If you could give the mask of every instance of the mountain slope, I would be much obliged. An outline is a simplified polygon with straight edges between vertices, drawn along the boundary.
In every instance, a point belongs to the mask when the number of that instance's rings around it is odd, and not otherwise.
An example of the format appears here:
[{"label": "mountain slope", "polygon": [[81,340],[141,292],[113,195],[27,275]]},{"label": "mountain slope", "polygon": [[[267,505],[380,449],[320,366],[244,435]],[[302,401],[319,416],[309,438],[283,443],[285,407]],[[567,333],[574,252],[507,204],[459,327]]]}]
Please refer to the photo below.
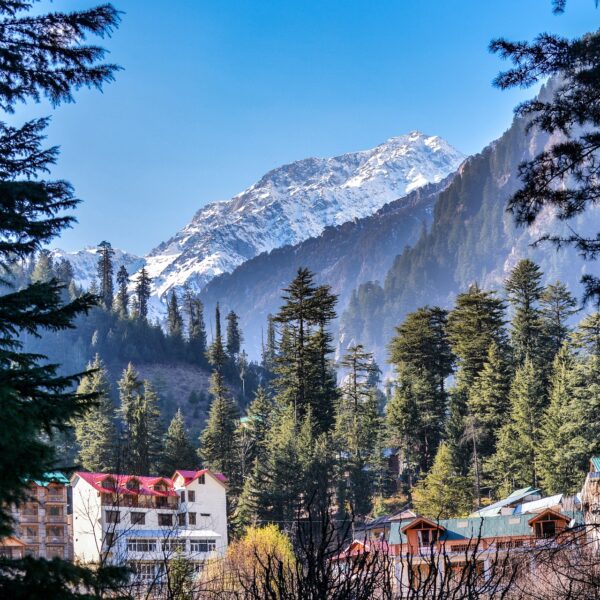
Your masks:
[{"label": "mountain slope", "polygon": [[198,292],[216,275],[233,271],[236,267],[260,253],[320,235],[326,227],[336,225],[372,214],[385,204],[427,183],[440,181],[457,168],[465,157],[439,137],[414,133],[390,139],[373,149],[325,159],[310,158],[279,167],[268,173],[258,182],[229,201],[212,203],[199,210],[190,223],[174,236],[154,249],[147,257],[147,268],[154,282],[154,294],[157,299],[163,299],[169,290],[187,283]]},{"label": "mountain slope", "polygon": [[207,284],[200,294],[209,315],[218,301],[226,312],[231,309],[240,315],[247,351],[253,356],[257,356],[260,348],[262,331],[269,313],[275,313],[281,304],[281,289],[290,282],[299,266],[305,266],[317,274],[317,281],[331,284],[333,292],[339,295],[339,306],[346,307],[353,288],[361,283],[384,278],[394,259],[407,245],[416,243],[422,232],[431,222],[434,204],[438,194],[453,179],[451,175],[439,183],[426,185],[395,201],[388,203],[373,215],[334,227],[326,228],[322,234],[293,246],[286,246],[258,256],[245,262],[231,273],[217,277]]}]

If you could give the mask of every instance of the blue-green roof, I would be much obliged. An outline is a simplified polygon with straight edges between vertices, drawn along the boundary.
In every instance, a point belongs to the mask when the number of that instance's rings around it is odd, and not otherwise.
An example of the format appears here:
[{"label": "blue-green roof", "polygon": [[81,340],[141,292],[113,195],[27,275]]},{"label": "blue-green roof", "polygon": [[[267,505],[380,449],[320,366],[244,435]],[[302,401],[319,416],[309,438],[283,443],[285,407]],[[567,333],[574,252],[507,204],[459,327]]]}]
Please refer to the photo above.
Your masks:
[{"label": "blue-green roof", "polygon": [[472,514],[473,517],[492,516],[500,512],[501,509],[519,502],[529,496],[539,494],[540,490],[532,487],[526,487],[512,492],[508,497],[487,506],[483,506]]},{"label": "blue-green roof", "polygon": [[[495,538],[507,536],[524,536],[532,534],[528,522],[534,515],[533,513],[514,515],[503,515],[446,519],[436,522],[447,531],[440,534],[440,540],[445,541],[467,540],[480,538]],[[411,519],[391,524],[389,543],[394,544],[407,543],[407,538],[400,530],[415,519]],[[583,522],[583,513],[571,511],[562,512],[579,523]]]},{"label": "blue-green roof", "polygon": [[43,479],[34,479],[33,481],[39,486],[46,486],[50,483],[54,482],[59,483],[66,485],[70,483],[69,479],[61,472],[48,472],[44,474]]},{"label": "blue-green roof", "polygon": [[600,456],[596,456],[591,458],[591,461],[594,471],[599,472],[600,472]]}]

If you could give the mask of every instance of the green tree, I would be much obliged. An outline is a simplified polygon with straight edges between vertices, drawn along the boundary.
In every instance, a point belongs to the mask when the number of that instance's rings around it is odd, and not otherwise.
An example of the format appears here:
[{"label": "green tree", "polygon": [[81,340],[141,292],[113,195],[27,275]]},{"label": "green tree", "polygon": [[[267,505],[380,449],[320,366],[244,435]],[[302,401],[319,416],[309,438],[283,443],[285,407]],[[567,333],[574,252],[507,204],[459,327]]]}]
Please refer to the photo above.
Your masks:
[{"label": "green tree", "polygon": [[442,442],[439,446],[432,468],[425,478],[416,485],[413,492],[413,504],[418,513],[433,519],[445,519],[468,514],[472,508],[471,484],[468,478],[462,476],[453,463],[452,453],[446,443]]},{"label": "green tree", "polygon": [[40,251],[31,276],[31,282],[48,282],[52,280],[54,276],[54,266],[52,257],[46,249]]},{"label": "green tree", "polygon": [[106,241],[102,241],[98,246],[98,253],[99,255],[97,267],[97,273],[100,286],[99,294],[103,305],[107,309],[112,309],[114,292],[113,273],[113,261],[114,251],[110,243]]},{"label": "green tree", "polygon": [[196,451],[191,442],[189,436],[181,409],[178,409],[173,418],[167,430],[163,439],[163,449],[160,461],[160,474],[170,477],[176,470],[180,469],[191,470],[196,468],[198,461]]},{"label": "green tree", "polygon": [[451,348],[458,361],[457,385],[462,388],[467,389],[471,387],[487,359],[490,346],[495,342],[500,348],[506,344],[506,336],[504,328],[505,318],[505,305],[493,292],[483,291],[475,284],[470,286],[468,291],[457,296],[454,309],[449,313],[447,330]]},{"label": "green tree", "polygon": [[148,314],[148,303],[151,293],[151,280],[144,266],[139,273],[136,284],[135,290],[137,305],[137,311],[139,318],[146,321]]},{"label": "green tree", "polygon": [[[22,335],[38,336],[45,331],[56,332],[72,327],[74,318],[92,307],[93,298],[86,294],[67,304],[63,300],[64,287],[55,280],[34,282],[18,290],[12,289],[5,275],[16,260],[29,259],[75,220],[70,212],[78,203],[71,186],[65,181],[49,181],[41,177],[57,161],[57,148],[44,149],[42,145],[48,119],[34,119],[19,127],[0,123],[0,213],[0,279],[4,287],[0,300],[0,401],[4,418],[11,426],[2,428],[0,436],[0,536],[10,535],[14,530],[10,516],[11,504],[25,501],[28,494],[23,482],[30,478],[42,478],[45,471],[55,469],[53,439],[56,432],[64,431],[71,420],[82,415],[96,398],[75,393],[78,377],[58,374],[58,365],[47,363],[44,356],[22,352]],[[103,48],[85,43],[88,36],[109,34],[118,23],[118,12],[109,4],[81,11],[49,14],[37,11],[24,15],[33,7],[31,2],[13,1],[0,4],[0,48],[4,58],[0,74],[0,110],[13,113],[18,103],[46,98],[54,105],[73,100],[72,92],[81,87],[100,87],[113,78],[116,67],[101,62],[105,53]],[[104,569],[96,573],[57,559],[48,562],[29,557],[21,562],[4,558],[0,567],[0,597],[37,599],[49,597],[99,597],[104,589],[116,583],[114,570]]]},{"label": "green tree", "polygon": [[178,298],[175,290],[173,288],[167,302],[167,330],[170,336],[174,338],[181,339],[183,332],[183,321],[180,310]]},{"label": "green tree", "polygon": [[114,473],[117,467],[119,459],[119,448],[118,437],[114,419],[115,410],[110,395],[110,385],[106,369],[98,354],[87,368],[87,373],[82,379],[77,390],[78,394],[97,397],[96,404],[74,422],[76,439],[79,446],[78,460],[83,468],[92,472],[101,472]]},{"label": "green tree", "polygon": [[540,461],[544,459],[540,452],[541,425],[545,407],[545,393],[544,386],[532,361],[527,357],[522,366],[517,369],[510,391],[511,410],[509,422],[501,429],[495,454],[490,461],[491,472],[497,488],[503,493],[509,492],[516,488],[528,486],[537,487],[540,483]]},{"label": "green tree", "polygon": [[335,309],[336,297],[331,294],[328,286],[315,286],[314,275],[304,268],[300,268],[294,280],[284,291],[284,303],[274,320],[282,324],[283,332],[277,360],[275,386],[277,392],[276,401],[282,405],[292,405],[296,422],[300,422],[309,407],[320,431],[326,431],[331,428],[334,418],[334,406],[337,395],[335,380],[328,357],[332,353],[331,336],[327,329],[328,325],[335,317]]},{"label": "green tree", "polygon": [[571,331],[568,322],[571,316],[578,312],[577,301],[569,291],[565,284],[560,281],[556,282],[547,286],[543,291],[540,297],[541,316],[542,316],[546,336],[550,349],[551,355],[554,356],[559,352],[563,344],[567,339]]},{"label": "green tree", "polygon": [[227,362],[227,355],[224,347],[222,335],[221,325],[220,308],[218,302],[215,309],[215,332],[213,340],[207,351],[207,357],[215,372],[220,373]]},{"label": "green tree", "polygon": [[575,346],[582,349],[589,354],[596,357],[600,357],[600,312],[595,312],[588,315],[581,320],[573,337]]},{"label": "green tree", "polygon": [[269,372],[273,371],[275,364],[275,360],[277,353],[277,346],[275,322],[273,315],[269,314],[267,318],[267,330],[266,339],[263,343],[262,352],[262,367]]},{"label": "green tree", "polygon": [[128,291],[129,275],[124,265],[121,265],[117,273],[116,277],[118,290],[116,299],[117,311],[123,318],[127,318],[129,311],[129,298]]},{"label": "green tree", "polygon": [[538,265],[527,259],[520,261],[513,269],[505,282],[505,287],[509,303],[512,307],[511,332],[511,339],[514,357],[516,365],[522,365],[527,356],[539,366],[546,359],[545,349],[544,330],[540,302],[544,289],[540,282],[543,275]]},{"label": "green tree", "polygon": [[564,345],[554,359],[551,381],[550,401],[542,420],[540,436],[540,449],[539,474],[544,489],[548,494],[567,493],[575,493],[581,489],[581,483],[584,478],[589,457],[588,452],[589,447],[584,437],[587,424],[581,420],[585,415],[579,406],[574,381],[575,359],[568,346]]},{"label": "green tree", "polygon": [[[554,78],[556,85],[550,98],[537,97],[518,106],[515,113],[527,122],[529,127],[547,134],[550,141],[538,155],[522,164],[518,170],[524,184],[509,200],[508,206],[518,225],[531,225],[545,208],[550,208],[560,221],[569,221],[596,205],[599,189],[600,164],[597,158],[600,147],[600,116],[596,108],[600,79],[597,69],[597,57],[600,44],[600,34],[595,32],[570,40],[546,33],[540,34],[532,43],[512,42],[502,38],[491,41],[491,50],[512,61],[514,67],[496,77],[495,84],[502,89],[513,87],[529,87],[549,78]],[[573,245],[586,259],[596,259],[600,250],[600,235],[585,236],[570,227],[566,236],[546,234],[540,238],[561,245]],[[591,274],[583,277],[588,296],[600,296],[600,281]],[[564,11],[567,0],[554,0],[554,11],[560,13]]]},{"label": "green tree", "polygon": [[187,339],[190,355],[194,358],[203,365],[207,349],[207,342],[206,329],[204,319],[204,308],[200,299],[195,297],[189,286],[185,285],[182,306],[182,311],[186,316],[188,328],[188,335]]},{"label": "green tree", "polygon": [[124,371],[121,379],[118,383],[119,387],[121,404],[119,411],[122,422],[123,441],[122,445],[124,452],[123,463],[128,473],[136,475],[147,475],[152,474],[158,469],[162,447],[162,429],[160,421],[160,412],[158,408],[158,398],[149,381],[141,381],[131,362]]},{"label": "green tree", "polygon": [[414,405],[417,417],[412,423],[416,428],[413,435],[418,442],[418,460],[419,468],[426,471],[430,468],[442,436],[444,419],[447,411],[447,394],[445,388],[445,380],[453,371],[453,358],[447,334],[447,312],[438,307],[425,307],[407,315],[405,320],[396,330],[396,334],[389,344],[390,363],[394,365],[402,394],[413,394],[410,403],[403,399],[405,406]]},{"label": "green tree", "polygon": [[237,314],[232,310],[226,316],[227,323],[226,334],[226,350],[229,357],[234,362],[240,353],[243,337],[239,325],[239,319]]}]

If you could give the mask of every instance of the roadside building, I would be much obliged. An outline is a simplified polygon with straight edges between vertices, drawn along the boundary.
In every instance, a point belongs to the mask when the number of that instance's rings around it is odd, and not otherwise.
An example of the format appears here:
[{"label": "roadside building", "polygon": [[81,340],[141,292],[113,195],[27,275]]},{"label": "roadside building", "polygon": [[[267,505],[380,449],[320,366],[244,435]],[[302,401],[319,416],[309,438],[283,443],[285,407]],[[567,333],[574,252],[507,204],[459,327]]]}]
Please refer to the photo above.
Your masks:
[{"label": "roadside building", "polygon": [[70,528],[71,521],[70,506],[69,481],[65,475],[59,472],[52,472],[44,475],[43,479],[27,481],[28,497],[26,502],[12,509],[12,516],[16,524],[15,533],[12,537],[0,541],[0,548],[4,548],[4,553],[9,551],[14,555],[28,555],[50,559],[56,557],[67,560],[72,559],[72,538]]},{"label": "roadside building", "polygon": [[74,559],[81,563],[108,564],[130,564],[140,581],[152,582],[160,580],[170,561],[176,556],[186,558],[199,572],[207,559],[224,555],[227,545],[226,482],[222,475],[205,470],[195,471],[176,471],[172,478],[76,472],[71,481],[73,492],[73,517]]}]

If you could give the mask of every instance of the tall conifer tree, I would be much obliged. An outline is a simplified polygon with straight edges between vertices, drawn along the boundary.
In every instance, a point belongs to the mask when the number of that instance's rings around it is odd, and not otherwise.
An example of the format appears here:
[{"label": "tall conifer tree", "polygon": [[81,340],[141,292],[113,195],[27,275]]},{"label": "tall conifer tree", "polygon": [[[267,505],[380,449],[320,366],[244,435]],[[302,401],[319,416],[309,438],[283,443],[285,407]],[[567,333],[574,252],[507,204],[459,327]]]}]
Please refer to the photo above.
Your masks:
[{"label": "tall conifer tree", "polygon": [[543,291],[540,297],[541,314],[545,331],[545,335],[548,342],[550,354],[553,358],[559,352],[563,344],[567,339],[570,333],[569,318],[578,311],[577,302],[575,298],[569,291],[565,284],[560,281],[556,282],[547,286]]},{"label": "tall conifer tree", "polygon": [[175,289],[173,289],[169,297],[167,304],[167,329],[170,336],[176,338],[181,338],[183,333],[183,321],[180,310],[178,298]]},{"label": "tall conifer tree", "polygon": [[151,280],[145,268],[143,266],[138,275],[135,289],[137,304],[137,310],[139,318],[146,321],[148,314],[148,303],[151,293]]},{"label": "tall conifer tree", "polygon": [[115,410],[110,395],[110,385],[106,369],[98,354],[88,366],[88,373],[82,380],[77,390],[78,394],[97,396],[96,404],[74,422],[76,439],[79,447],[78,460],[83,469],[93,472],[115,472],[120,458],[118,438],[114,418]]},{"label": "tall conifer tree", "polygon": [[163,440],[163,449],[160,461],[160,474],[169,478],[177,469],[191,470],[197,468],[198,458],[196,452],[190,440],[181,409],[178,409],[169,426]]},{"label": "tall conifer tree", "polygon": [[118,292],[116,301],[118,313],[124,318],[127,318],[129,313],[129,297],[128,293],[129,275],[124,265],[121,265],[116,276]]},{"label": "tall conifer tree", "polygon": [[113,263],[114,250],[109,242],[103,241],[98,246],[99,260],[98,258],[97,272],[100,289],[99,290],[101,301],[105,308],[112,309],[114,293],[113,270],[114,270]]},{"label": "tall conifer tree", "polygon": [[226,349],[230,360],[235,361],[240,353],[242,341],[242,334],[239,325],[239,317],[233,310],[228,313],[226,318],[227,322],[226,335]]}]

